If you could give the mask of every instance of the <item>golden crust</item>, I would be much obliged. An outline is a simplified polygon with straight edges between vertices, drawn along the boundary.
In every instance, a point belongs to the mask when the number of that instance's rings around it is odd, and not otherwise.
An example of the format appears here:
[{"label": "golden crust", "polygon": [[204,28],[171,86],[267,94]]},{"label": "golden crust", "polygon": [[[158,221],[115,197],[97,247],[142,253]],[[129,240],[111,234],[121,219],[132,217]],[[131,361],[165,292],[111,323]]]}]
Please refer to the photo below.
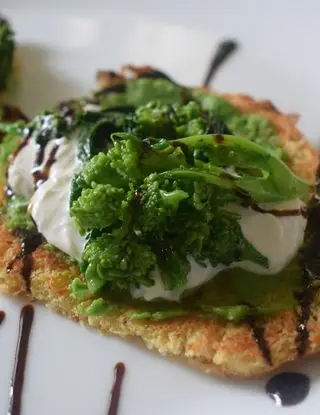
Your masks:
[{"label": "golden crust", "polygon": [[[103,334],[113,334],[142,340],[146,347],[156,350],[163,355],[177,357],[191,365],[208,373],[215,373],[231,377],[246,378],[258,376],[276,369],[284,363],[298,358],[296,344],[297,310],[282,312],[265,323],[265,339],[270,349],[273,364],[269,365],[263,357],[249,326],[244,323],[235,325],[231,323],[195,318],[176,318],[160,322],[129,320],[125,314],[107,315],[96,317],[87,317],[80,315],[77,309],[78,302],[70,296],[69,286],[74,277],[79,273],[77,267],[68,264],[63,254],[49,251],[42,245],[33,253],[34,265],[31,277],[31,293],[27,292],[21,273],[22,263],[17,261],[10,272],[7,271],[7,266],[20,250],[20,241],[5,228],[4,224],[0,224],[0,291],[12,296],[27,296],[32,299],[38,300],[56,312],[63,314],[78,322],[82,322],[96,329]],[[314,179],[318,158],[316,151],[312,149],[295,127],[291,117],[280,114],[268,101],[255,102],[252,98],[242,95],[224,95],[228,100],[233,103],[243,112],[259,112],[273,123],[280,135],[284,147],[288,150],[289,163],[300,176]],[[310,336],[310,344],[307,349],[306,355],[320,351],[320,305],[316,297],[308,325]]]}]

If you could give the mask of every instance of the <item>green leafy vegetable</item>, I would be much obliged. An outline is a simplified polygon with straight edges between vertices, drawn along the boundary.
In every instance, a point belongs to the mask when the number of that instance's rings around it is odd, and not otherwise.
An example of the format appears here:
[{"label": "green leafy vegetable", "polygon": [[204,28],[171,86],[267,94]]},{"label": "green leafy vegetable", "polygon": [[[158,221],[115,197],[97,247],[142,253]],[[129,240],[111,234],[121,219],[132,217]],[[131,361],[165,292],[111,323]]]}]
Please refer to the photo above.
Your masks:
[{"label": "green leafy vegetable", "polygon": [[115,231],[112,233],[104,233],[86,245],[83,255],[83,260],[82,269],[84,270],[88,288],[91,293],[95,293],[105,285],[111,284],[120,289],[138,286],[141,284],[148,285],[152,284],[149,274],[150,269],[156,264],[156,257],[148,245],[142,242],[139,237],[132,233],[123,238],[120,231]]},{"label": "green leafy vegetable", "polygon": [[78,143],[78,157],[84,164],[95,155],[102,151],[106,150],[110,144],[110,137],[112,133],[123,130],[125,121],[125,115],[118,112],[110,112],[108,113],[87,113],[79,115],[78,116],[75,123],[79,126],[79,131],[77,139]]},{"label": "green leafy vegetable", "polygon": [[[249,199],[255,203],[270,202],[279,202],[296,198],[307,198],[311,186],[295,176],[283,162],[268,150],[250,141],[237,136],[217,134],[200,135],[166,140],[160,136],[168,129],[176,135],[179,124],[176,120],[168,127],[168,111],[159,106],[150,105],[137,112],[143,119],[156,116],[160,120],[156,132],[160,137],[149,137],[148,130],[152,134],[153,123],[142,122],[138,138],[131,133],[118,133],[111,135],[112,147],[92,158],[85,166],[80,175],[74,178],[70,213],[80,231],[91,235],[84,250],[82,268],[90,292],[95,293],[104,289],[129,291],[142,285],[154,284],[149,271],[159,269],[164,286],[168,290],[183,289],[187,281],[187,275],[190,269],[189,255],[201,263],[208,259],[213,266],[245,260],[250,260],[267,268],[268,260],[261,254],[244,238],[236,215],[224,208],[227,204]],[[198,117],[198,107],[189,104],[182,108],[176,107],[175,114],[180,113],[181,126],[185,126],[192,120],[192,116],[184,118],[182,114],[193,114]],[[141,135],[148,134],[145,140]]]},{"label": "green leafy vegetable", "polygon": [[14,232],[16,231],[20,231],[30,232],[35,230],[35,224],[32,219],[28,212],[28,200],[24,197],[16,195],[8,199],[7,203],[3,209],[3,213],[6,224],[10,230]]},{"label": "green leafy vegetable", "polygon": [[198,134],[205,134],[210,128],[211,121],[206,113],[201,109],[200,105],[193,101],[189,102],[187,105],[171,104],[164,105],[159,101],[152,101],[145,105],[138,108],[129,120],[129,131],[139,137],[142,138],[148,137],[173,139],[175,138]]},{"label": "green leafy vegetable", "polygon": [[148,104],[149,101],[156,100],[160,101],[163,104],[178,103],[182,102],[183,97],[182,88],[175,85],[168,80],[160,79],[144,79],[128,80],[124,86],[125,92],[112,92],[108,91],[106,95],[99,93],[100,105],[104,108],[112,108],[126,106],[126,105],[138,107],[138,106]]},{"label": "green leafy vegetable", "polygon": [[0,90],[4,89],[7,85],[9,77],[12,71],[13,65],[13,61],[15,46],[14,34],[10,25],[6,20],[0,17]]},{"label": "green leafy vegetable", "polygon": [[[310,191],[310,185],[293,174],[289,168],[278,158],[272,155],[269,151],[254,143],[237,136],[208,135],[189,137],[175,140],[173,144],[184,146],[193,154],[195,161],[195,168],[173,170],[163,173],[163,177],[170,179],[199,180],[211,184],[216,184],[227,189],[235,188],[248,193],[255,202],[276,202],[293,199],[297,197],[307,198]],[[234,172],[224,169],[229,166],[233,166]],[[172,147],[172,142],[168,142],[167,148]],[[204,163],[202,157],[206,158]]]},{"label": "green leafy vegetable", "polygon": [[93,183],[91,188],[83,190],[79,198],[74,202],[70,211],[70,214],[75,217],[75,222],[80,230],[83,234],[93,228],[98,229],[103,229],[112,225],[115,221],[123,219],[124,211],[128,204],[125,199],[126,193],[124,189],[115,187],[109,184],[99,184]]},{"label": "green leafy vegetable", "polygon": [[[228,265],[235,261],[241,261],[249,258],[254,262],[268,268],[268,260],[260,253],[244,238],[239,224],[236,219],[223,211],[219,216],[214,216],[208,225],[210,232],[205,244],[203,246],[201,254],[204,259],[209,259],[212,265],[217,266],[222,263]],[[214,235],[219,235],[219,244],[217,244]]]},{"label": "green leafy vegetable", "polygon": [[[70,212],[77,227],[87,238],[81,265],[85,280],[75,279],[72,284],[73,295],[83,303],[82,312],[89,315],[126,312],[128,318],[155,320],[193,315],[205,318],[221,318],[232,321],[240,321],[248,315],[267,315],[293,304],[292,292],[283,294],[284,301],[266,301],[267,295],[276,296],[276,290],[259,280],[263,291],[256,287],[253,279],[246,272],[236,270],[236,278],[225,272],[195,293],[186,292],[180,304],[140,303],[127,310],[133,301],[130,292],[137,287],[154,285],[153,272],[159,272],[166,290],[179,290],[185,287],[190,266],[190,256],[200,263],[208,260],[214,266],[248,259],[267,268],[268,262],[245,238],[241,231],[237,216],[226,208],[230,203],[253,202],[279,202],[295,198],[307,198],[311,186],[295,176],[281,160],[283,154],[277,145],[277,137],[270,123],[256,114],[244,115],[222,98],[199,91],[186,90],[168,80],[137,79],[105,91],[96,97],[104,109],[99,113],[83,113],[84,100],[70,102],[72,115],[64,116],[63,111],[40,114],[31,124],[2,125],[2,128],[18,139],[15,143],[6,138],[0,149],[5,160],[19,141],[24,128],[32,128],[37,142],[45,142],[57,137],[73,135],[78,141],[78,157],[83,165],[83,170],[73,178],[70,201]],[[12,228],[27,229],[32,219],[25,217],[27,201],[22,200],[5,208]],[[108,300],[114,295],[124,296],[127,300],[120,302]],[[224,286],[223,279],[230,282]],[[250,287],[250,296],[245,290]],[[254,296],[260,300],[251,301]]]},{"label": "green leafy vegetable", "polygon": [[181,202],[189,197],[188,193],[178,188],[168,189],[169,184],[163,184],[159,182],[156,172],[147,177],[143,184],[141,185],[139,193],[140,201],[139,226],[143,232],[152,232],[152,231],[166,228],[168,218],[170,218],[175,215]]},{"label": "green leafy vegetable", "polygon": [[[92,303],[94,307],[80,305],[82,312],[88,315],[100,315],[106,312],[124,313],[128,319],[149,320],[161,320],[187,316],[211,319],[221,319],[234,322],[239,322],[250,316],[260,317],[264,318],[276,314],[281,311],[291,309],[297,305],[297,300],[294,293],[301,290],[301,281],[299,265],[297,261],[293,261],[279,273],[274,275],[261,275],[236,268],[223,271],[195,292],[183,297],[180,303],[176,303],[156,300],[148,302],[139,300],[133,300],[125,296],[115,296],[110,293],[104,298],[99,298],[98,304],[101,307],[95,307],[96,301]],[[81,297],[81,293],[76,297],[82,300],[87,300]]]},{"label": "green leafy vegetable", "polygon": [[223,98],[204,91],[196,90],[191,95],[200,103],[202,108],[207,111],[215,118],[224,122],[235,135],[243,136],[265,148],[267,150],[274,156],[280,158],[284,158],[283,150],[279,147],[280,143],[275,132],[273,127],[269,121],[258,114],[241,114],[238,109],[233,106]]}]

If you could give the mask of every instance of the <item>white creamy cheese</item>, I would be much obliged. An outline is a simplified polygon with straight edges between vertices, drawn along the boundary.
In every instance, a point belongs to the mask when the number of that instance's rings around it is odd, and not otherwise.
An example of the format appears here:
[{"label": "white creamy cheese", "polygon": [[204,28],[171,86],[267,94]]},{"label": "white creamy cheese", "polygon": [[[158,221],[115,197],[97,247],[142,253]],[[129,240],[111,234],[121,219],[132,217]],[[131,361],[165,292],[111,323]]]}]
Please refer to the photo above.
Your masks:
[{"label": "white creamy cheese", "polygon": [[[270,213],[262,213],[249,208],[238,206],[234,210],[242,216],[239,222],[244,236],[256,249],[268,259],[269,265],[268,269],[249,261],[243,261],[240,266],[250,271],[262,274],[275,274],[279,272],[292,260],[303,241],[305,228],[307,222],[305,217],[301,215],[276,216]],[[299,199],[277,204],[265,204],[259,206],[268,211],[274,209],[279,211],[284,210],[295,210],[303,207],[303,203]]]},{"label": "white creamy cheese", "polygon": [[71,181],[74,174],[81,170],[81,165],[76,156],[77,143],[75,139],[71,139],[62,138],[50,141],[45,148],[45,155],[40,167],[44,166],[52,149],[57,145],[58,150],[55,156],[55,161],[51,167],[48,179],[35,190],[34,180],[32,174],[37,151],[37,146],[32,136],[24,148],[22,148],[10,165],[8,172],[8,182],[14,192],[27,197],[31,197],[29,211],[35,222],[40,233],[43,234],[47,241],[72,257],[79,260],[84,246],[85,241],[73,224],[72,220],[69,214],[69,201]]},{"label": "white creamy cheese", "polygon": [[37,145],[31,136],[27,143],[19,152],[15,157],[12,163],[10,163],[8,170],[8,182],[9,186],[13,189],[16,194],[22,195],[26,197],[30,197],[33,193],[34,189],[34,182],[33,177],[31,172],[35,162],[36,155],[36,151]]},{"label": "white creamy cheese", "polygon": [[29,206],[29,210],[37,226],[39,232],[43,234],[47,241],[75,259],[80,260],[82,251],[86,240],[79,233],[75,227],[69,214],[69,204],[71,181],[74,174],[80,171],[81,165],[76,156],[77,144],[76,140],[62,138],[54,140],[55,144],[59,146],[56,156],[56,162],[51,166],[49,178],[36,190],[31,198]]},{"label": "white creamy cheese", "polygon": [[194,288],[203,284],[211,279],[221,271],[227,267],[221,264],[216,267],[212,267],[208,261],[206,261],[206,266],[203,266],[198,263],[191,257],[189,257],[190,267],[190,272],[188,273],[187,280],[188,280],[186,285],[183,289],[171,291],[166,291],[163,285],[159,270],[160,269],[156,268],[151,272],[151,277],[154,281],[154,285],[149,287],[142,286],[138,289],[133,291],[132,294],[135,298],[143,297],[145,300],[149,301],[156,298],[163,298],[167,300],[174,301],[178,300],[183,292],[186,290]]},{"label": "white creamy cheese", "polygon": [[86,112],[101,112],[102,108],[100,105],[96,104],[89,103],[85,105],[83,109]]},{"label": "white creamy cheese", "polygon": [[[35,185],[34,178],[32,173],[35,165],[38,146],[35,142],[34,137],[31,136],[26,144],[18,153],[14,159],[9,165],[8,172],[8,183],[15,193],[26,197],[30,197],[34,194]],[[41,170],[44,166],[51,152],[55,145],[55,140],[51,140],[45,147],[43,160],[37,169]]]},{"label": "white creamy cheese", "polygon": [[[50,152],[55,144],[59,147],[55,157],[55,161],[51,167],[48,179],[35,191],[32,171],[35,162],[37,147],[32,137],[27,144],[18,154],[12,162],[8,170],[8,182],[14,192],[31,198],[29,210],[39,230],[49,242],[75,259],[79,260],[85,244],[85,238],[81,237],[69,214],[69,202],[71,181],[74,174],[80,171],[81,165],[76,156],[77,144],[76,139],[71,139],[62,138],[50,141],[45,150],[45,155],[42,165],[44,165],[49,156]],[[266,274],[276,274],[290,262],[303,242],[304,231],[306,226],[306,220],[302,215],[278,216],[268,213],[262,213],[252,209],[239,206],[229,206],[230,210],[236,212],[241,216],[239,222],[243,233],[247,240],[262,254],[268,259],[269,267],[265,268],[250,261],[245,261],[232,263],[229,267],[239,267],[254,272]],[[147,300],[161,297],[170,300],[178,300],[184,290],[194,288],[203,284],[227,267],[223,265],[212,267],[208,260],[203,267],[190,257],[190,271],[187,277],[187,284],[182,290],[165,291],[158,268],[150,272],[155,284],[151,287],[141,287],[131,293],[136,297],[143,297]],[[284,203],[260,206],[266,210],[298,209],[303,205],[299,199]]]},{"label": "white creamy cheese", "polygon": [[[306,220],[302,215],[294,216],[284,216],[280,217],[269,213],[260,213],[250,208],[246,208],[241,206],[230,206],[229,210],[236,212],[241,216],[239,222],[243,233],[247,240],[262,254],[268,259],[269,267],[265,268],[255,263],[248,261],[234,262],[229,267],[222,265],[213,268],[208,261],[204,267],[193,260],[195,259],[189,258],[190,266],[190,271],[187,277],[188,281],[186,285],[183,289],[172,291],[166,291],[163,285],[160,274],[158,269],[154,270],[151,275],[155,282],[153,286],[149,287],[143,286],[133,292],[134,298],[143,297],[149,301],[156,298],[164,298],[168,300],[178,300],[184,291],[201,285],[208,281],[224,269],[237,267],[260,274],[276,274],[282,269],[292,260],[303,241]],[[298,209],[304,204],[299,200],[295,200],[284,203],[260,206],[266,210],[276,209],[277,210]]]}]

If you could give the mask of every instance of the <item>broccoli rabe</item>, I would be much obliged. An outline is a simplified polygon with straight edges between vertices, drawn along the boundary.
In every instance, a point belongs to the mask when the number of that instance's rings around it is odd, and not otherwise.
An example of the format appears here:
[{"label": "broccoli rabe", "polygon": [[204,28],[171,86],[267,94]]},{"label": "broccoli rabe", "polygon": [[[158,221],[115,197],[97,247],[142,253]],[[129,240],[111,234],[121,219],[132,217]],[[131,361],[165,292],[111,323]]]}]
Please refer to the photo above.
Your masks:
[{"label": "broccoli rabe", "polygon": [[156,256],[152,251],[150,246],[140,240],[138,236],[133,233],[123,238],[120,231],[113,231],[113,233],[105,233],[88,243],[85,248],[83,255],[83,262],[81,266],[85,276],[89,291],[92,293],[96,292],[105,285],[120,289],[128,289],[136,287],[141,284],[146,285],[152,285],[152,281],[149,276],[149,272],[156,263]]},{"label": "broccoli rabe", "polygon": [[80,174],[76,176],[74,186],[76,197],[72,202],[70,211],[78,228],[84,233],[91,233],[84,252],[85,276],[88,283],[97,290],[105,287],[129,290],[142,284],[153,284],[148,271],[157,266],[166,289],[173,290],[184,287],[190,267],[189,256],[202,263],[208,259],[213,266],[245,260],[249,260],[266,267],[269,263],[244,237],[236,215],[224,208],[230,203],[250,200],[255,203],[266,202],[279,202],[309,195],[310,186],[294,175],[282,161],[260,146],[241,137],[220,134],[194,136],[169,140],[152,138],[142,139],[126,133],[112,134],[113,147],[91,159]]},{"label": "broccoli rabe", "polygon": [[12,71],[15,46],[14,34],[10,25],[7,21],[0,16],[0,90],[4,89],[7,85],[9,77]]},{"label": "broccoli rabe", "polygon": [[199,104],[193,101],[185,105],[173,104],[162,105],[159,101],[152,101],[146,105],[138,108],[133,114],[129,122],[129,129],[132,133],[141,138],[150,137],[171,139],[199,134],[205,134],[210,128],[210,122],[209,115],[202,110]]},{"label": "broccoli rabe", "polygon": [[[235,217],[225,212],[220,212],[220,214],[213,217],[213,219],[208,223],[209,231],[209,236],[203,245],[202,253],[203,259],[209,259],[213,267],[215,267],[222,263],[222,264],[229,265],[233,262],[241,261],[250,258],[250,260],[265,267],[268,267],[268,260],[261,254],[244,238],[239,224]],[[215,235],[219,235],[219,240],[216,240]]]},{"label": "broccoli rabe", "polygon": [[132,106],[137,107],[146,104],[152,100],[159,100],[162,104],[177,103],[181,103],[184,97],[183,93],[184,89],[165,79],[150,79],[142,78],[144,79],[129,80],[118,88],[117,91],[112,91],[112,87],[98,93],[99,103],[104,108],[114,108],[126,106]]},{"label": "broccoli rabe", "polygon": [[106,113],[102,112],[90,113],[91,112],[77,114],[73,116],[73,124],[78,127],[78,132],[77,136],[78,146],[77,156],[84,164],[95,155],[102,151],[105,151],[111,144],[111,134],[124,129],[125,119],[125,115],[120,112],[115,111]]},{"label": "broccoli rabe", "polygon": [[277,157],[282,158],[285,156],[279,144],[280,144],[273,126],[267,119],[258,114],[243,114],[234,106],[229,103],[226,99],[201,90],[195,90],[192,94],[195,99],[201,104],[201,107],[217,120],[221,121],[236,135],[242,136],[260,145]]},{"label": "broccoli rabe", "polygon": [[139,203],[140,209],[138,219],[138,225],[143,232],[151,232],[155,230],[165,230],[168,218],[174,217],[179,207],[180,202],[181,202],[189,197],[188,193],[178,188],[171,187],[169,183],[160,183],[156,174],[152,174],[146,178],[139,190]]},{"label": "broccoli rabe", "polygon": [[115,187],[109,184],[99,184],[93,183],[92,188],[84,189],[79,198],[71,205],[70,214],[75,218],[75,222],[82,234],[91,229],[103,229],[112,225],[115,221],[123,219],[125,209],[127,208],[126,193],[124,189]]}]

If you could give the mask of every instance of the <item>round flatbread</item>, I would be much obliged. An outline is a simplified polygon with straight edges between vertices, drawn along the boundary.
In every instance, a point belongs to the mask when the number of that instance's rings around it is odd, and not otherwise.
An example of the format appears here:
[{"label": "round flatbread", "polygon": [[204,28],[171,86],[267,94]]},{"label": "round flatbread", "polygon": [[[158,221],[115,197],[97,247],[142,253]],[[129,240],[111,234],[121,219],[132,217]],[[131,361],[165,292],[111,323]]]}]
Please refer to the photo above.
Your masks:
[{"label": "round flatbread", "polygon": [[[77,308],[79,302],[70,295],[70,285],[75,276],[80,275],[78,268],[68,260],[63,253],[46,249],[45,244],[40,245],[28,258],[33,264],[30,280],[30,284],[26,284],[23,275],[24,260],[20,259],[14,261],[21,248],[21,240],[10,232],[3,222],[0,226],[0,291],[13,296],[27,296],[44,304],[56,312],[63,314],[78,322],[87,324],[104,334],[113,334],[140,340],[147,348],[156,350],[163,355],[176,357],[185,362],[208,373],[216,373],[232,377],[245,378],[257,376],[272,371],[286,362],[294,360],[300,357],[297,345],[297,332],[299,324],[299,308],[283,312],[263,322],[234,324],[229,322],[187,317],[174,318],[162,321],[130,320],[125,312],[92,317],[87,317],[80,314]],[[225,94],[222,96],[244,113],[257,113],[270,120],[279,136],[279,146],[284,148],[288,164],[297,175],[314,181],[318,160],[318,154],[308,143],[295,126],[297,116],[281,114],[269,101],[257,101],[246,95]],[[306,324],[309,334],[309,338],[304,355],[309,355],[320,351],[320,298],[318,294],[314,297],[310,317]],[[103,73],[99,74],[101,87],[106,86],[101,81]],[[113,78],[119,83],[119,76]]]}]

